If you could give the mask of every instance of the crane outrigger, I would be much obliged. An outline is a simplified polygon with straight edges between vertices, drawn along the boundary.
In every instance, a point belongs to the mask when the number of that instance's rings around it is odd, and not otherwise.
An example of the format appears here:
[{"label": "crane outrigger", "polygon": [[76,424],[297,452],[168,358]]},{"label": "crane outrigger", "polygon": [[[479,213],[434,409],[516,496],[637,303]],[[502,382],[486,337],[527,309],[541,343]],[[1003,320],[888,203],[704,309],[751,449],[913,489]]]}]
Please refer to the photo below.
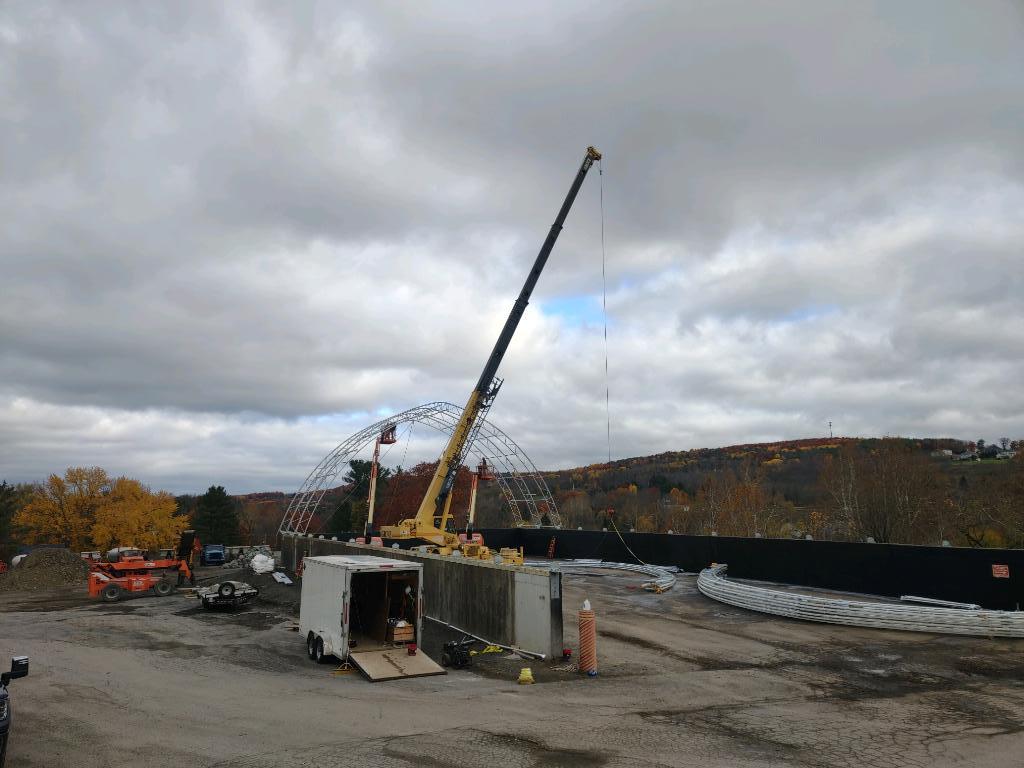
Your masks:
[{"label": "crane outrigger", "polygon": [[[601,160],[601,154],[592,146],[587,148],[583,161],[531,269],[456,426],[439,460],[436,470],[415,516],[402,520],[395,525],[381,527],[381,537],[389,539],[417,539],[438,547],[444,555],[458,549],[466,556],[491,559],[490,551],[479,543],[464,543],[456,532],[450,510],[454,481],[478,429],[502,384],[496,373],[526,308],[531,295],[587,174],[594,162]],[[501,551],[503,561],[522,562],[521,553]]]}]

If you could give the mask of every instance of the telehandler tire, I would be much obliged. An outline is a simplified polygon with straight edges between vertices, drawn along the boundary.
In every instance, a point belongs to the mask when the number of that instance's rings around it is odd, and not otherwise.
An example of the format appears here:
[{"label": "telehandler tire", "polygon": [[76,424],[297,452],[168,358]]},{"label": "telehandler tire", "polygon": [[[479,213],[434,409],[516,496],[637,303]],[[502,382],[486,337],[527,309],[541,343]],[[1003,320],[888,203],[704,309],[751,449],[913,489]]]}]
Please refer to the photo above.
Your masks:
[{"label": "telehandler tire", "polygon": [[107,602],[115,602],[121,599],[123,592],[122,588],[117,584],[108,584],[102,589],[101,594],[102,599]]},{"label": "telehandler tire", "polygon": [[161,597],[168,596],[174,592],[175,587],[174,583],[166,579],[164,579],[154,584],[153,589],[156,595]]}]

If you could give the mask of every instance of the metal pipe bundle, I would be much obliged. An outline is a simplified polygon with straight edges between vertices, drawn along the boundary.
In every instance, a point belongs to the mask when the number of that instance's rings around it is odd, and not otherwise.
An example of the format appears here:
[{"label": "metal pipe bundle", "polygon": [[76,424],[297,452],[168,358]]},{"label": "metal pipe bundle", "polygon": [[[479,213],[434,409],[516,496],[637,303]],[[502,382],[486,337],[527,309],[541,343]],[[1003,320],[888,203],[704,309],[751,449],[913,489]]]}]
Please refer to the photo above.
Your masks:
[{"label": "metal pipe bundle", "polygon": [[536,561],[528,561],[527,565],[561,571],[576,571],[602,569],[634,572],[653,577],[651,580],[643,582],[641,586],[645,590],[660,593],[672,588],[676,581],[674,570],[666,567],[642,564],[620,563],[581,559],[577,560],[553,562],[544,560]]},{"label": "metal pipe bundle", "polygon": [[734,606],[764,613],[823,623],[946,634],[1024,638],[1024,611],[977,610],[840,599],[807,595],[736,582],[725,578],[727,565],[721,564],[703,570],[698,577],[698,590],[707,597]]}]

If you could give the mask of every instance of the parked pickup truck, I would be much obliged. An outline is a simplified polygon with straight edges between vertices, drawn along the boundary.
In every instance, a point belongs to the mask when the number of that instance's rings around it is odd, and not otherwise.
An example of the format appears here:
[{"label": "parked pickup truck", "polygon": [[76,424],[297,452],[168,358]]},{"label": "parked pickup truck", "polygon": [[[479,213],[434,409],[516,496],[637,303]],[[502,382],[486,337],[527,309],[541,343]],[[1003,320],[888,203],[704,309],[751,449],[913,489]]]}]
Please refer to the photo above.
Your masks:
[{"label": "parked pickup truck", "polygon": [[4,767],[10,728],[12,720],[12,713],[9,695],[7,688],[10,680],[26,676],[29,668],[29,659],[25,655],[12,658],[11,670],[0,675],[0,768]]},{"label": "parked pickup truck", "polygon": [[225,546],[221,544],[207,544],[203,546],[201,553],[201,564],[205,566],[214,565],[223,565],[226,559],[226,553]]}]

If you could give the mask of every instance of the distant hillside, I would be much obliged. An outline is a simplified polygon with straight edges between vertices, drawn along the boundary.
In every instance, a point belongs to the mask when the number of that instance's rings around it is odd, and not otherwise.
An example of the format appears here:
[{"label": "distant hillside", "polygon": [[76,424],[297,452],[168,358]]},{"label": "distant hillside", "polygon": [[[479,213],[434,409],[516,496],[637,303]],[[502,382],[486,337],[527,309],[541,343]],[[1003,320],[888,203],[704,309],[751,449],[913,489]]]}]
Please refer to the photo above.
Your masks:
[{"label": "distant hillside", "polygon": [[[975,445],[951,438],[863,438],[835,437],[743,444],[635,457],[564,470],[542,472],[556,500],[564,527],[600,528],[608,525],[609,509],[617,525],[642,531],[668,531],[732,535],[806,536],[931,543],[944,539],[964,545],[1024,544],[1024,450],[1015,460],[954,461],[948,452],[959,453]],[[392,478],[379,493],[375,523],[385,525],[413,512],[434,467],[423,463]],[[267,530],[277,526],[291,498],[287,493],[268,492],[235,497],[244,516],[257,528]],[[327,491],[312,529],[330,534],[333,513],[344,503],[352,504],[351,521],[358,530],[365,518],[365,489],[343,485]],[[513,522],[495,484],[481,484],[478,500],[478,527],[502,527]],[[462,469],[451,508],[462,526],[468,501],[468,470]]]}]

